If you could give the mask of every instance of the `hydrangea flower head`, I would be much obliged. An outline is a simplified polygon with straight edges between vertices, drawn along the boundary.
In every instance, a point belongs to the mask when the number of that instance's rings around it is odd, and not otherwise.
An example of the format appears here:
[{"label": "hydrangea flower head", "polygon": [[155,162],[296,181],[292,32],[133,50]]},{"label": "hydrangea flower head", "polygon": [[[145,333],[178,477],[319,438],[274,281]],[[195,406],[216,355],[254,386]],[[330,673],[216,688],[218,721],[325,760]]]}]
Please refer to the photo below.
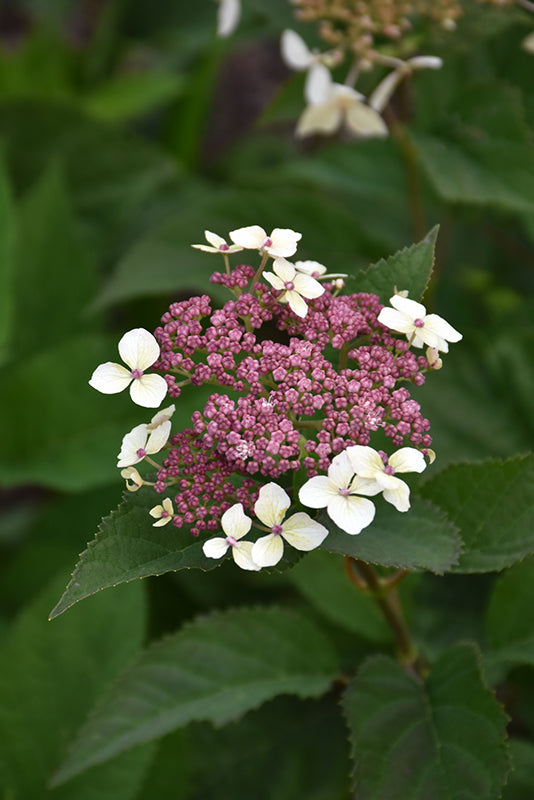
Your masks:
[{"label": "hydrangea flower head", "polygon": [[203,543],[203,551],[206,557],[216,559],[222,558],[231,546],[233,560],[240,568],[250,571],[258,571],[261,567],[252,559],[252,552],[253,546],[252,542],[241,541],[250,530],[252,523],[251,519],[245,515],[242,504],[238,503],[232,506],[223,514],[220,522],[226,537],[214,537]]},{"label": "hydrangea flower head", "polygon": [[121,339],[118,347],[120,356],[130,369],[116,363],[109,362],[99,365],[93,373],[89,383],[92,387],[105,394],[115,394],[130,386],[130,394],[133,401],[142,407],[156,408],[160,405],[167,392],[167,383],[161,375],[152,374],[146,375],[145,370],[152,366],[160,354],[160,348],[154,336],[142,328],[137,328],[126,333]]},{"label": "hydrangea flower head", "polygon": [[327,476],[316,476],[309,479],[301,488],[299,492],[299,499],[303,505],[312,508],[326,508],[328,514],[337,526],[349,534],[354,535],[358,534],[373,521],[375,513],[374,503],[358,494],[374,494],[375,492],[360,491],[358,486],[354,468],[346,452],[343,452],[333,458]]},{"label": "hydrangea flower head", "polygon": [[257,225],[253,225],[231,231],[229,235],[232,241],[243,249],[251,249],[266,253],[274,258],[279,257],[291,257],[296,251],[298,242],[303,235],[290,229],[275,228],[269,236],[264,229]]},{"label": "hydrangea flower head", "polygon": [[273,263],[274,274],[270,272],[264,272],[263,276],[275,289],[284,292],[278,299],[280,303],[287,303],[297,316],[305,317],[308,312],[308,306],[303,298],[311,299],[321,296],[324,292],[324,287],[310,275],[303,272],[298,272],[294,266],[284,258],[276,258]]},{"label": "hydrangea flower head", "polygon": [[456,342],[462,340],[462,335],[440,316],[436,314],[427,314],[425,306],[411,299],[395,294],[390,300],[391,308],[386,307],[381,310],[377,318],[379,322],[395,331],[405,334],[411,344],[418,348],[425,345],[443,352],[448,352],[448,342]]},{"label": "hydrangea flower head", "polygon": [[281,487],[274,483],[270,483],[261,487],[254,509],[255,514],[264,525],[271,529],[271,533],[258,539],[252,547],[252,559],[262,567],[267,566],[273,566],[279,562],[283,554],[285,540],[296,549],[302,551],[309,551],[319,546],[328,534],[328,530],[322,525],[311,519],[308,514],[301,512],[292,515],[284,521],[285,514],[291,503],[289,496]]}]

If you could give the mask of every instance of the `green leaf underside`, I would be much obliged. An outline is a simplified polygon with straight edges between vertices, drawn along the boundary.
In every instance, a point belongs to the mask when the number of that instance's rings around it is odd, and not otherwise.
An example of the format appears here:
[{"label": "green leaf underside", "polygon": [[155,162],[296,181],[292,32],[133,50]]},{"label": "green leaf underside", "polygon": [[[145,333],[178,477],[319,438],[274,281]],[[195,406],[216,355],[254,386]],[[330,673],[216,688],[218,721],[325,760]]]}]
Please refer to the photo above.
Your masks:
[{"label": "green leaf underside", "polygon": [[72,578],[60,601],[49,615],[51,619],[57,616],[78,601],[103,589],[125,582],[170,571],[195,567],[206,571],[219,566],[219,561],[205,557],[202,550],[202,540],[191,536],[188,529],[180,530],[171,525],[155,527],[147,510],[159,502],[152,488],[146,486],[135,493],[126,493],[122,504],[101,522],[98,532],[81,556]]},{"label": "green leaf underside", "polygon": [[337,672],[336,657],[329,642],[315,625],[299,613],[277,608],[242,608],[212,614],[187,625],[184,629],[156,643],[123,675],[99,705],[79,734],[68,757],[55,777],[55,783],[59,784],[84,770],[140,743],[153,740],[193,721],[209,721],[218,726],[236,719],[242,714],[281,694],[294,694],[300,697],[318,697],[327,691]]},{"label": "green leaf underside", "polygon": [[135,797],[135,784],[142,778],[150,754],[147,748],[137,749],[135,761],[129,754],[88,773],[82,785],[76,781],[61,793],[46,793],[46,785],[67,751],[69,743],[98,697],[136,655],[142,644],[145,626],[143,589],[140,585],[122,587],[113,595],[102,595],[81,606],[63,619],[52,624],[46,621],[47,611],[65,579],[63,574],[21,613],[5,640],[0,657],[0,782],[7,798],[48,798],[105,800],[109,797],[124,800]]},{"label": "green leaf underside", "polygon": [[359,800],[390,800],[395,797],[409,800],[497,800],[506,775],[507,761],[504,741],[506,716],[494,697],[482,682],[477,651],[469,645],[460,645],[447,650],[434,666],[425,683],[416,681],[397,663],[385,656],[374,656],[367,660],[348,689],[343,703],[352,738],[352,751],[355,764],[354,791]]},{"label": "green leaf underside", "polygon": [[377,294],[383,304],[387,305],[396,290],[408,290],[410,298],[417,300],[421,298],[425,291],[431,276],[434,264],[436,240],[440,226],[435,226],[422,241],[400,251],[386,259],[382,259],[368,268],[357,273],[349,283],[349,287],[355,291],[372,293]]},{"label": "green leaf underside", "polygon": [[497,460],[450,466],[422,486],[420,493],[444,510],[460,531],[464,545],[459,561],[451,570],[458,572],[484,572],[500,570],[515,563],[534,551],[534,455],[516,457],[505,461]]},{"label": "green leaf underside", "polygon": [[457,533],[457,529],[439,508],[417,497],[412,497],[409,512],[399,513],[392,505],[384,503],[377,509],[374,521],[358,535],[350,535],[337,528],[324,511],[320,516],[320,521],[328,527],[331,532],[321,546],[323,549],[349,556],[371,563],[386,566],[393,566],[409,569],[426,569],[438,573],[444,573],[457,563],[462,541]]}]

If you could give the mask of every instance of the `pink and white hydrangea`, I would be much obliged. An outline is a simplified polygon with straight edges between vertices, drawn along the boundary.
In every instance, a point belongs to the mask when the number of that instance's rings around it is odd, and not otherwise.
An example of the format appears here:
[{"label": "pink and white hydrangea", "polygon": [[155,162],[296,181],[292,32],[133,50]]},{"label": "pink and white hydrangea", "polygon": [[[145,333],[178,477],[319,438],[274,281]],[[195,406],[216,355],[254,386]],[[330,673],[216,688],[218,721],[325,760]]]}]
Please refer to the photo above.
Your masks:
[{"label": "pink and white hydrangea", "polygon": [[233,560],[240,568],[250,571],[258,571],[261,567],[254,560],[252,556],[253,542],[242,540],[250,530],[252,523],[251,519],[245,515],[242,503],[232,505],[223,515],[220,522],[226,537],[215,537],[204,542],[202,550],[207,558],[221,559],[231,547]]},{"label": "pink and white hydrangea", "polygon": [[165,498],[162,503],[149,510],[150,515],[157,520],[153,525],[155,527],[160,527],[166,524],[172,520],[174,513],[173,503],[170,498]]},{"label": "pink and white hydrangea", "polygon": [[160,348],[154,336],[142,328],[136,328],[126,333],[121,339],[118,347],[120,356],[130,369],[116,363],[109,362],[99,365],[93,373],[89,383],[95,389],[105,394],[113,394],[118,393],[130,386],[130,394],[133,401],[142,407],[156,408],[160,405],[167,393],[167,383],[161,375],[153,374],[148,375],[144,372],[156,362],[160,354]]},{"label": "pink and white hydrangea", "polygon": [[146,424],[141,424],[135,427],[127,434],[123,437],[121,449],[118,455],[117,468],[129,467],[143,460],[147,455],[151,455],[160,451],[165,445],[169,438],[171,430],[171,424],[170,420],[165,420],[151,430]]},{"label": "pink and white hydrangea", "polygon": [[253,225],[234,230],[229,233],[232,242],[244,249],[257,250],[274,258],[279,257],[291,257],[296,251],[298,242],[303,235],[290,229],[276,228],[268,235],[264,229],[257,225]]},{"label": "pink and white hydrangea", "polygon": [[214,233],[206,229],[204,232],[205,237],[209,244],[208,245],[200,244],[195,244],[191,245],[193,248],[198,249],[204,252],[212,253],[227,254],[238,252],[244,248],[236,244],[229,245],[225,240],[225,239]]},{"label": "pink and white hydrangea", "polygon": [[324,540],[328,534],[328,530],[321,524],[311,519],[308,514],[299,511],[284,520],[285,514],[291,503],[289,496],[281,487],[274,483],[270,483],[261,487],[258,498],[254,506],[254,511],[259,520],[266,526],[271,529],[270,533],[258,539],[254,544],[252,550],[252,557],[255,563],[261,567],[274,566],[282,559],[284,548],[284,540],[296,549],[302,551],[309,551],[318,547]]},{"label": "pink and white hydrangea", "polygon": [[301,488],[299,492],[299,499],[303,505],[312,508],[325,508],[329,516],[339,528],[351,535],[357,535],[374,520],[375,512],[375,507],[372,501],[360,496],[368,494],[366,490],[360,490],[354,468],[345,450],[333,458],[326,476],[316,476],[309,479]]},{"label": "pink and white hydrangea", "polygon": [[396,473],[416,472],[421,473],[426,468],[425,455],[415,448],[405,447],[398,450],[385,460],[381,456],[379,452],[368,446],[355,445],[350,447],[345,451],[357,476],[355,485],[360,492],[369,495],[374,495],[382,492],[384,499],[391,504],[400,512],[407,512],[410,507],[410,491],[408,486],[401,478],[396,477]]},{"label": "pink and white hydrangea", "polygon": [[310,275],[296,269],[289,261],[282,257],[274,259],[273,266],[274,273],[264,271],[263,276],[277,291],[282,291],[282,295],[278,298],[279,302],[289,304],[290,308],[300,317],[305,317],[308,312],[308,306],[304,298],[311,299],[321,296],[325,291],[323,286]]},{"label": "pink and white hydrangea", "polygon": [[425,306],[400,294],[395,294],[389,301],[393,308],[386,307],[381,310],[377,318],[380,323],[393,330],[406,335],[410,343],[417,347],[425,345],[443,352],[448,352],[448,342],[457,342],[462,339],[462,335],[440,316],[436,314],[427,314]]}]

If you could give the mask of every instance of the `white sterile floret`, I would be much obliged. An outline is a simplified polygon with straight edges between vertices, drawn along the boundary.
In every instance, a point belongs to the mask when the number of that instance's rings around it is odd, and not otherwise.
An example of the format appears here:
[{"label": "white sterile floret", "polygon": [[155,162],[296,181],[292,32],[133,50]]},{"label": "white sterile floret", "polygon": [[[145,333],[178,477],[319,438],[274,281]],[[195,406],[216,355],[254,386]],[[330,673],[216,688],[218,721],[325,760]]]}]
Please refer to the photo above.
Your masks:
[{"label": "white sterile floret", "polygon": [[319,64],[310,74],[306,87],[307,107],[301,115],[297,124],[296,135],[302,137],[314,134],[331,135],[344,124],[355,134],[361,137],[385,137],[389,134],[385,122],[377,111],[363,102],[364,96],[351,87],[333,82],[329,69]]},{"label": "white sterile floret", "polygon": [[288,303],[293,312],[301,317],[306,317],[309,307],[303,298],[311,299],[321,296],[325,291],[323,286],[316,280],[309,275],[297,271],[293,265],[284,258],[276,258],[273,263],[274,273],[264,271],[263,276],[275,289],[284,292],[278,299],[280,303]]},{"label": "white sterile floret", "polygon": [[155,527],[159,527],[164,525],[171,521],[174,514],[173,504],[170,498],[165,498],[160,506],[158,505],[149,510],[149,514],[158,520],[152,525]]},{"label": "white sterile floret", "polygon": [[443,352],[448,352],[448,342],[456,342],[462,340],[463,336],[441,317],[436,314],[426,314],[426,308],[420,303],[397,294],[390,298],[390,302],[393,308],[386,307],[381,310],[377,318],[379,322],[395,331],[405,334],[411,344],[418,348],[425,345]]},{"label": "white sterile floret", "polygon": [[142,407],[156,408],[160,405],[167,392],[167,384],[163,376],[154,374],[145,375],[144,371],[154,364],[160,353],[160,348],[154,336],[142,328],[137,328],[126,333],[121,339],[118,347],[121,358],[129,366],[130,371],[120,364],[109,362],[99,365],[93,373],[89,383],[92,387],[105,394],[112,394],[120,392],[130,386],[130,394],[133,401]]},{"label": "white sterile floret", "polygon": [[171,427],[171,422],[167,420],[157,426],[150,432],[147,425],[142,424],[135,427],[123,437],[121,450],[118,456],[117,468],[132,466],[144,459],[146,455],[154,454],[160,451],[166,444],[170,435]]},{"label": "white sterile floret", "polygon": [[416,56],[404,62],[400,60],[397,67],[384,78],[369,97],[369,105],[377,111],[382,112],[388,103],[397,87],[402,80],[416,70],[425,69],[441,69],[443,62],[439,57],[431,56]]},{"label": "white sterile floret", "polygon": [[257,225],[253,225],[231,231],[229,235],[232,241],[244,249],[258,250],[262,253],[266,253],[274,258],[279,257],[288,257],[293,255],[296,251],[298,242],[303,235],[290,229],[275,228],[268,236],[264,229]]},{"label": "white sterile floret", "polygon": [[144,483],[142,478],[138,471],[135,467],[128,467],[121,470],[121,477],[125,479],[126,483],[126,488],[131,492],[135,492],[139,490]]},{"label": "white sterile floret", "polygon": [[240,0],[218,0],[219,4],[217,19],[217,35],[221,37],[226,37],[232,34],[236,28],[240,19],[241,9],[241,5]]},{"label": "white sterile floret", "polygon": [[260,489],[258,499],[255,504],[254,511],[259,520],[266,526],[271,529],[271,533],[258,539],[253,546],[252,555],[253,561],[262,567],[272,566],[278,563],[282,557],[284,548],[284,540],[296,549],[302,551],[309,551],[319,546],[324,540],[328,534],[328,530],[322,525],[311,519],[307,513],[297,512],[284,521],[284,516],[291,503],[289,496],[281,487],[274,483],[269,483]]},{"label": "white sterile floret", "polygon": [[379,453],[371,447],[356,445],[350,447],[345,451],[357,476],[355,485],[363,494],[374,495],[382,492],[385,500],[390,503],[400,512],[407,512],[410,507],[410,491],[408,485],[395,475],[396,473],[415,472],[420,473],[427,467],[423,454],[414,448],[406,447],[400,449],[389,457],[387,463],[383,461]]},{"label": "white sterile floret", "polygon": [[226,537],[215,537],[204,542],[203,551],[206,557],[216,559],[222,558],[226,553],[231,546],[233,560],[241,569],[252,571],[257,571],[261,568],[252,558],[253,542],[240,541],[250,531],[252,520],[245,515],[241,502],[230,507],[223,515],[220,522]]},{"label": "white sterile floret", "polygon": [[205,252],[225,254],[237,252],[243,249],[241,246],[235,244],[229,245],[227,243],[224,239],[211,231],[205,230],[204,233],[205,237],[209,244],[208,245],[198,244],[190,245],[194,248]]},{"label": "white sterile floret", "polygon": [[172,405],[158,411],[152,418],[150,423],[146,425],[148,431],[152,431],[164,423],[171,419],[176,410],[174,403]]},{"label": "white sterile floret", "polygon": [[354,535],[358,534],[374,520],[375,508],[373,502],[357,495],[368,493],[357,488],[357,480],[354,476],[355,471],[346,452],[342,452],[333,459],[327,476],[317,476],[310,479],[302,486],[299,492],[299,499],[303,505],[313,508],[326,508],[328,514],[337,526],[349,534]]}]

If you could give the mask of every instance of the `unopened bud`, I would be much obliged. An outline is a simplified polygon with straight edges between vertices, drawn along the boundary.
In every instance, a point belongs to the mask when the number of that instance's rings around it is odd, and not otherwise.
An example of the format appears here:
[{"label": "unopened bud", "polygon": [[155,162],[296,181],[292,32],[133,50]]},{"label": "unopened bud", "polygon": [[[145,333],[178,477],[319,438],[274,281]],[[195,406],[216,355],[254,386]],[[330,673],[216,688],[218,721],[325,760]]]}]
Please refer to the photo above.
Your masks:
[{"label": "unopened bud", "polygon": [[142,478],[137,469],[133,467],[127,467],[121,471],[121,475],[126,481],[126,488],[131,492],[135,492],[140,489],[144,482]]},{"label": "unopened bud", "polygon": [[438,370],[442,368],[443,364],[441,357],[440,359],[438,348],[428,347],[426,351],[426,357],[430,368],[434,370]]}]

